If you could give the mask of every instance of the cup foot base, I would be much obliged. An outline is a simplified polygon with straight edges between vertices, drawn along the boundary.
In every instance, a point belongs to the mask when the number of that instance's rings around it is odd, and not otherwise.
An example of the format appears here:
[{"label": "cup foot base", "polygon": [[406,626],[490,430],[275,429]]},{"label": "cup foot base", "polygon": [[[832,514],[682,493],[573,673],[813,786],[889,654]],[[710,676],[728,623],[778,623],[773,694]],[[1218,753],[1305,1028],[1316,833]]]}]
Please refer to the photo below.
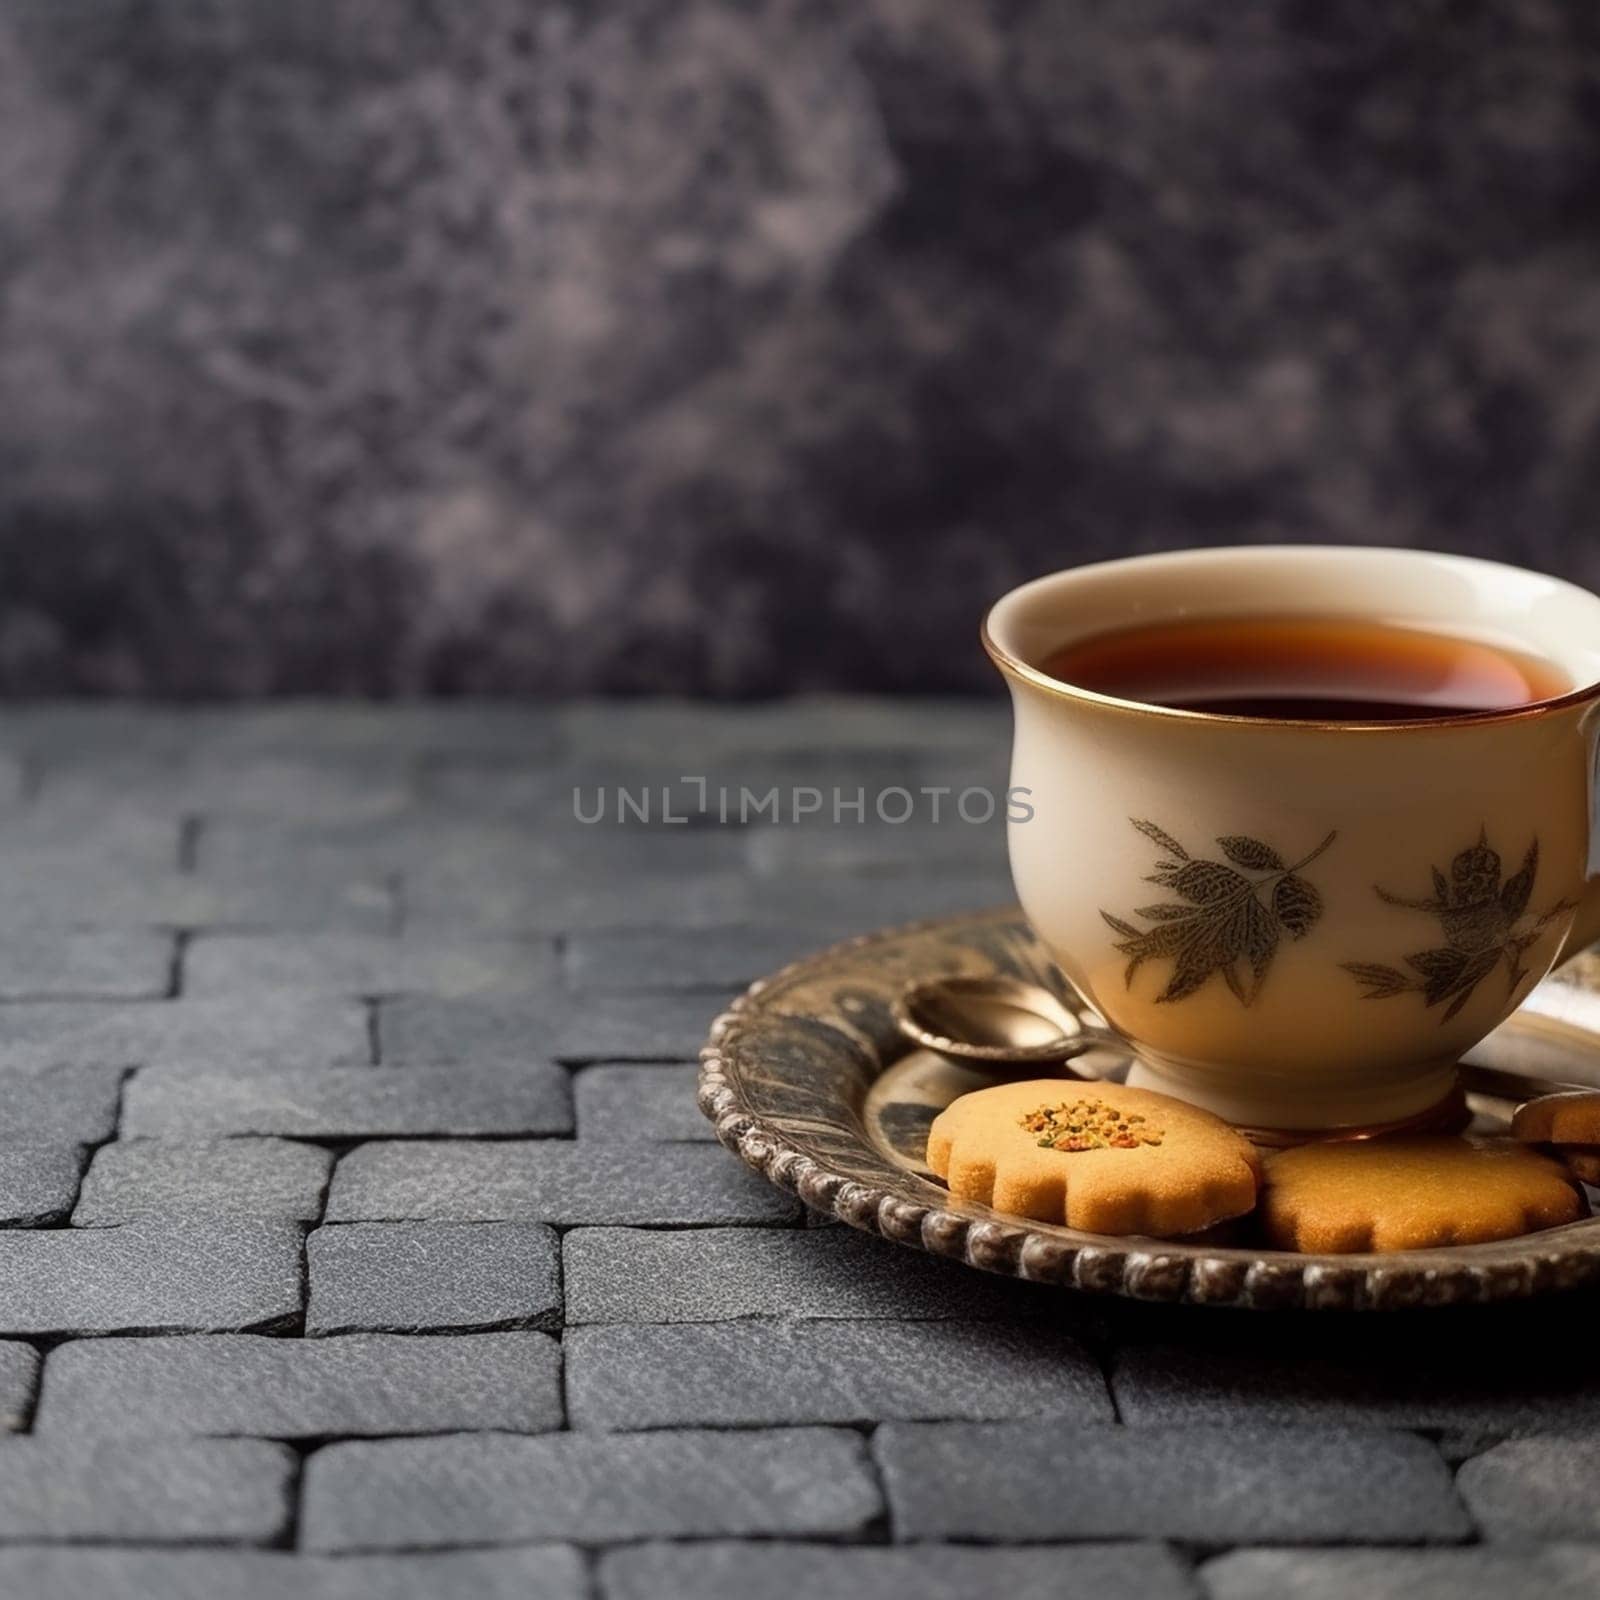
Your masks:
[{"label": "cup foot base", "polygon": [[1180,1063],[1137,1055],[1127,1076],[1128,1085],[1164,1093],[1209,1111],[1250,1134],[1258,1143],[1291,1145],[1316,1139],[1372,1137],[1374,1133],[1427,1129],[1451,1119],[1450,1107],[1460,1100],[1458,1063],[1451,1059],[1364,1082],[1324,1086],[1272,1082],[1202,1070]]},{"label": "cup foot base", "polygon": [[1354,1124],[1309,1130],[1241,1126],[1237,1129],[1256,1145],[1271,1148],[1285,1148],[1313,1142],[1351,1142],[1391,1135],[1421,1133],[1460,1133],[1470,1124],[1472,1115],[1461,1087],[1457,1084],[1433,1106],[1407,1117],[1380,1123]]}]

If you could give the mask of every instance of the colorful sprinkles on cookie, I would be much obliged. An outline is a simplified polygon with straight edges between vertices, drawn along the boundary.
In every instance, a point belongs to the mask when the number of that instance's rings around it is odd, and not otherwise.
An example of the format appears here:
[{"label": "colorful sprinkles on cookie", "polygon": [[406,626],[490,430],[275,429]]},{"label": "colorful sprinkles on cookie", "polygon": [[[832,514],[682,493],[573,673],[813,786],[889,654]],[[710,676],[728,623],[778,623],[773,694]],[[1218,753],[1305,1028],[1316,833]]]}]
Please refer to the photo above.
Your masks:
[{"label": "colorful sprinkles on cookie", "polygon": [[1145,1146],[1159,1146],[1164,1136],[1163,1129],[1138,1112],[1125,1112],[1098,1099],[1080,1099],[1055,1105],[1043,1105],[1023,1116],[1019,1121],[1024,1130],[1037,1136],[1037,1146],[1069,1153],[1108,1148],[1132,1150]]}]

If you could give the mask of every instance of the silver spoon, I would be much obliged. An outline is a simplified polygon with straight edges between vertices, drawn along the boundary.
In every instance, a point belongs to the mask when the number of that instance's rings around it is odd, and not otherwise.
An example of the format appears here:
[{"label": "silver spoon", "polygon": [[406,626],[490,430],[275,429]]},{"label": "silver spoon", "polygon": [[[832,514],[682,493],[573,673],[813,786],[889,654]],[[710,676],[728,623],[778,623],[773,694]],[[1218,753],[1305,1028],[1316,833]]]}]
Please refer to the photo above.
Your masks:
[{"label": "silver spoon", "polygon": [[891,1007],[895,1024],[906,1038],[949,1059],[988,1067],[1060,1065],[1094,1048],[1108,1045],[1126,1050],[1125,1044],[1110,1031],[1087,1020],[1043,986],[1007,977],[958,976],[913,981],[903,989]]}]

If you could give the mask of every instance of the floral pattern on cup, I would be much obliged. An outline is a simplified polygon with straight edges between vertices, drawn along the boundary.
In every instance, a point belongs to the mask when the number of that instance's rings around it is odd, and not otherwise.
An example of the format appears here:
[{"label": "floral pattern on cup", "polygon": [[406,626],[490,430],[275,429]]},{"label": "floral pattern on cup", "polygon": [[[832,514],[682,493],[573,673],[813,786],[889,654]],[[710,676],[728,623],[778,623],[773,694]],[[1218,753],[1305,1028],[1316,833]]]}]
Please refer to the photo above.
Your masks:
[{"label": "floral pattern on cup", "polygon": [[1443,942],[1403,957],[1407,971],[1379,963],[1347,962],[1340,964],[1363,985],[1365,999],[1387,999],[1403,993],[1420,993],[1427,1008],[1449,1002],[1439,1020],[1454,1018],[1496,966],[1506,966],[1508,993],[1513,993],[1531,975],[1521,959],[1553,921],[1574,909],[1574,902],[1564,899],[1537,916],[1527,910],[1538,869],[1539,847],[1537,836],[1530,843],[1516,872],[1502,881],[1502,858],[1487,842],[1486,829],[1481,826],[1477,842],[1453,856],[1448,876],[1436,866],[1430,867],[1432,893],[1415,899],[1375,886],[1377,895],[1391,906],[1430,914],[1438,922]]},{"label": "floral pattern on cup", "polygon": [[1127,987],[1146,960],[1171,959],[1173,966],[1157,1002],[1177,1002],[1199,991],[1213,975],[1219,975],[1241,1005],[1249,1006],[1260,991],[1284,935],[1302,939],[1322,916],[1322,895],[1301,872],[1333,844],[1337,832],[1330,832],[1314,849],[1289,865],[1275,848],[1247,834],[1220,836],[1215,840],[1226,861],[1194,856],[1173,836],[1148,819],[1130,818],[1131,824],[1159,847],[1163,855],[1146,881],[1172,890],[1179,898],[1136,907],[1131,914],[1152,924],[1144,929],[1101,908],[1101,917],[1120,937],[1114,948],[1130,957],[1124,975]]}]

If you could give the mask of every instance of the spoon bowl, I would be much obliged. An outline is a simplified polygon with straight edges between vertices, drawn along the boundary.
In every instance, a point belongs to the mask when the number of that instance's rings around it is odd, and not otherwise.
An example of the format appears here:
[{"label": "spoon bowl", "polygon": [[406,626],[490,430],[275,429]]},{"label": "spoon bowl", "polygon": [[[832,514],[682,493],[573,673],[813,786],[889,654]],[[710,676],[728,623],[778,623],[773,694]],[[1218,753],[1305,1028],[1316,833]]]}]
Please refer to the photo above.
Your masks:
[{"label": "spoon bowl", "polygon": [[913,1042],[951,1060],[994,1068],[1058,1066],[1098,1046],[1120,1043],[1107,1031],[1089,1024],[1046,988],[1013,978],[960,976],[925,979],[908,984],[892,1005],[893,1018],[901,1033]]}]

